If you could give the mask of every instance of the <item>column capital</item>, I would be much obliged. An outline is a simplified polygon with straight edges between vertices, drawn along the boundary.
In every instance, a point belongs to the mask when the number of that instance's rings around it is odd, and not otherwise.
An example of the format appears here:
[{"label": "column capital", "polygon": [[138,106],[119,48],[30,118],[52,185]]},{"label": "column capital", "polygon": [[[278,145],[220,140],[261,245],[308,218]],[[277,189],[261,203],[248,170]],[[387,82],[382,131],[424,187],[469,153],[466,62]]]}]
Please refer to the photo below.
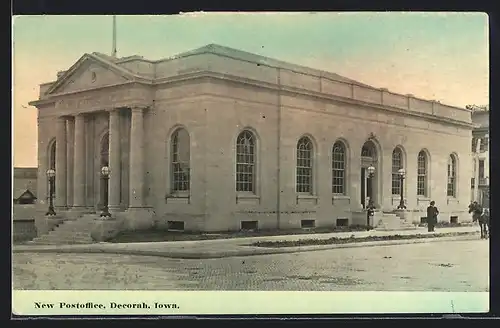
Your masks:
[{"label": "column capital", "polygon": [[83,112],[79,113],[76,113],[70,116],[73,118],[84,118],[88,115],[85,115],[88,113],[84,113]]},{"label": "column capital", "polygon": [[140,104],[142,105],[137,105],[129,106],[131,112],[143,112],[151,107],[152,106],[146,105]]},{"label": "column capital", "polygon": [[75,117],[71,115],[62,115],[57,117],[57,120],[61,122],[64,122],[68,120],[71,120]]},{"label": "column capital", "polygon": [[118,113],[125,108],[121,106],[119,107],[113,107],[105,108],[104,111],[110,113],[110,114],[113,113]]}]

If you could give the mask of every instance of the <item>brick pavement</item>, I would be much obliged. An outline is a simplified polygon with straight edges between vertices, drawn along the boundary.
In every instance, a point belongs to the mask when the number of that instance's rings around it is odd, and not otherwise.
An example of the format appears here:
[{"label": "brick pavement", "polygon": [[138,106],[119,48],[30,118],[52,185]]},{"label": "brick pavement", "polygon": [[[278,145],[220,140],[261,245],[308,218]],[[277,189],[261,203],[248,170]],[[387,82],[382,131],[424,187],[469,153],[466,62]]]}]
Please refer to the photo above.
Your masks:
[{"label": "brick pavement", "polygon": [[263,255],[248,257],[236,257],[213,259],[179,259],[143,256],[104,254],[65,254],[15,253],[13,257],[14,277],[14,289],[75,289],[142,290],[257,290],[394,291],[489,291],[489,241],[477,239],[468,241],[410,244],[394,247],[350,248],[288,254]]}]

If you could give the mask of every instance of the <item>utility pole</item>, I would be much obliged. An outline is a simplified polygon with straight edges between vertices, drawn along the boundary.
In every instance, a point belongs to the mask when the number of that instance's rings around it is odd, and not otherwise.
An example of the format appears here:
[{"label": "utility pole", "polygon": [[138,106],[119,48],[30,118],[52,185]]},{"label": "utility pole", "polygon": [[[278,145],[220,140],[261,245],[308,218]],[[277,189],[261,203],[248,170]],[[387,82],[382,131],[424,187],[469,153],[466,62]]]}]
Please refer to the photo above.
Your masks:
[{"label": "utility pole", "polygon": [[116,58],[117,54],[116,39],[116,15],[112,15],[113,19],[112,36],[112,51],[111,56]]}]

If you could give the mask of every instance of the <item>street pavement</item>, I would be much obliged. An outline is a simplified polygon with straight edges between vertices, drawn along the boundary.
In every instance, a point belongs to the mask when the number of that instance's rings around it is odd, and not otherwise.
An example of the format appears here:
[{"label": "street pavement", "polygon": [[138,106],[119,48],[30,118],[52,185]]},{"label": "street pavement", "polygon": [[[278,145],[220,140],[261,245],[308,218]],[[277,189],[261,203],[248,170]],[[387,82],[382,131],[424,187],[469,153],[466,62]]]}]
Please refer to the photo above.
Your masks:
[{"label": "street pavement", "polygon": [[[436,229],[436,232],[428,232],[426,228],[419,228],[414,230],[392,231],[378,231],[374,230],[368,231],[342,232],[292,235],[269,236],[223,239],[159,242],[121,243],[105,243],[62,245],[16,245],[12,248],[15,253],[19,252],[94,253],[104,253],[134,255],[151,255],[174,258],[193,259],[221,258],[225,257],[272,254],[300,252],[307,251],[343,248],[376,246],[385,245],[396,245],[412,243],[440,242],[461,239],[479,239],[479,226],[467,226],[462,227]],[[290,247],[277,247],[271,248],[251,246],[252,243],[263,241],[293,241],[313,239],[317,240],[328,239],[333,237],[341,239],[357,239],[367,237],[386,237],[396,235],[415,235],[456,234],[469,234],[465,236],[392,240],[365,242],[353,242],[349,243]]]},{"label": "street pavement", "polygon": [[429,291],[480,292],[489,291],[489,241],[477,239],[471,240],[433,242],[390,246],[362,247],[324,250],[309,252],[203,259],[181,259],[152,256],[105,254],[37,253],[33,252],[13,253],[13,289],[62,290],[66,289],[101,290],[283,290],[310,291]]}]

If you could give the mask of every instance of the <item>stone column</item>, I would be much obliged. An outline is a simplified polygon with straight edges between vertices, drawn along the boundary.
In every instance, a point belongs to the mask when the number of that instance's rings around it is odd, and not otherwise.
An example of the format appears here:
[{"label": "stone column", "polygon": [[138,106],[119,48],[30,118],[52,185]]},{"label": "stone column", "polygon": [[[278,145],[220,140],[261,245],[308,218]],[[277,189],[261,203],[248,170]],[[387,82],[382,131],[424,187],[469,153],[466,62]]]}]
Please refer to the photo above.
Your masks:
[{"label": "stone column", "polygon": [[121,182],[121,149],[120,145],[121,141],[120,130],[120,113],[119,109],[112,109],[109,114],[109,162],[110,174],[108,188],[108,206],[110,211],[116,210],[120,208]]},{"label": "stone column", "polygon": [[73,188],[74,186],[73,195],[73,209],[83,209],[85,206],[85,118],[83,114],[79,114],[75,117],[74,150],[74,177]]},{"label": "stone column", "polygon": [[73,153],[74,147],[74,119],[75,118],[71,117],[67,119],[66,124],[67,146],[67,207],[71,207],[73,203],[73,167],[74,151]]},{"label": "stone column", "polygon": [[131,108],[132,115],[131,118],[130,141],[130,160],[129,195],[129,208],[139,208],[143,207],[144,172],[144,162],[143,158],[144,144],[143,108]]},{"label": "stone column", "polygon": [[59,117],[56,124],[56,164],[55,171],[56,169],[55,186],[55,206],[60,209],[66,209],[67,205],[67,160],[66,128],[66,119],[63,117]]}]

